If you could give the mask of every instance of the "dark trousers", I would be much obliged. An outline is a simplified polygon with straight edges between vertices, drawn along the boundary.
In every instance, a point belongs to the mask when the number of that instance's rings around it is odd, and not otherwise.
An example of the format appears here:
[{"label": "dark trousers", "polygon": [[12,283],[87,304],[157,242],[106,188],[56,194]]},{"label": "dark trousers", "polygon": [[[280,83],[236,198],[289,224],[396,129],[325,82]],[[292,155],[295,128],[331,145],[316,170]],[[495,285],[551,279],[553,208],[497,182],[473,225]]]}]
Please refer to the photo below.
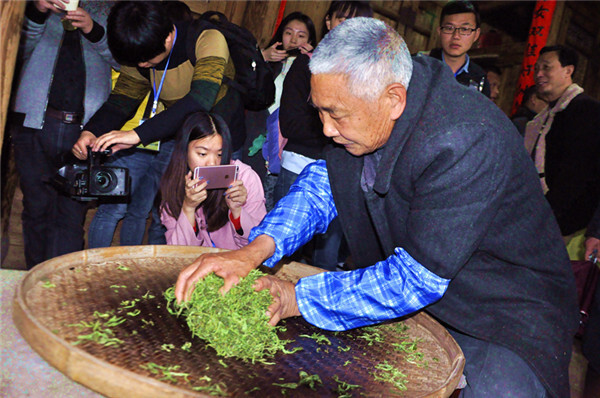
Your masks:
[{"label": "dark trousers", "polygon": [[464,398],[480,398],[484,397],[543,398],[548,396],[544,387],[529,365],[514,352],[499,345],[487,342],[465,335],[449,328],[450,333],[461,348],[466,360],[465,367],[463,372],[466,378],[467,386],[461,390],[459,397]]},{"label": "dark trousers", "polygon": [[[336,217],[331,222],[325,234],[315,235],[313,239],[314,246],[313,249],[311,265],[330,271],[336,271],[338,263],[343,262],[346,258],[340,258],[340,248],[344,238],[342,228],[338,218]],[[273,191],[273,200],[275,204],[288,193],[291,186],[299,175],[283,167],[282,166]]]},{"label": "dark trousers", "polygon": [[66,124],[56,119],[47,118],[41,130],[22,127],[16,131],[12,139],[16,166],[20,179],[20,186],[23,193],[23,207],[22,220],[26,263],[28,269],[39,263],[54,257],[84,249],[84,231],[83,226],[87,209],[87,203],[76,201],[61,193],[48,182],[62,164],[79,136],[82,128],[77,124]]},{"label": "dark trousers", "polygon": [[588,366],[594,370],[598,374],[600,374],[600,283],[596,289],[592,306],[590,310],[590,314],[582,341],[582,351],[588,362]]}]

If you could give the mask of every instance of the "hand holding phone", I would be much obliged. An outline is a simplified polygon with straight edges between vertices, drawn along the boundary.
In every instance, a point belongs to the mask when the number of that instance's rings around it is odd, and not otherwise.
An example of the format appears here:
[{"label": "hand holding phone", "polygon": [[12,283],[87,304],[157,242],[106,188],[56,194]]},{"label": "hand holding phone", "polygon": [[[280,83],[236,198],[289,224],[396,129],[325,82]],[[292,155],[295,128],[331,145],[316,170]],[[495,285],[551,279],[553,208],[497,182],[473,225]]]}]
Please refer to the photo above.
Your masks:
[{"label": "hand holding phone", "polygon": [[231,187],[226,190],[224,194],[227,205],[229,208],[234,219],[239,218],[242,208],[246,202],[248,195],[247,189],[244,185],[242,180],[237,180],[232,183]]},{"label": "hand holding phone", "polygon": [[206,190],[215,189],[221,189],[229,187],[237,179],[238,167],[237,165],[219,165],[217,166],[212,166],[196,167],[194,170],[193,179],[202,179],[207,182]]}]

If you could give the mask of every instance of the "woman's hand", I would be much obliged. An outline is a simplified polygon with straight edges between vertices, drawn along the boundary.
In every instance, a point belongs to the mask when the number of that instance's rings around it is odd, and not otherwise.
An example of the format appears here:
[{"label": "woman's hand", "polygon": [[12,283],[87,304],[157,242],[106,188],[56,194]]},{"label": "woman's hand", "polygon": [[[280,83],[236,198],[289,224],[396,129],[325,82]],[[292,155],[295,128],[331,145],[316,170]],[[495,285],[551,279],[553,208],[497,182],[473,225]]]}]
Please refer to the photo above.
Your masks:
[{"label": "woman's hand", "polygon": [[75,27],[80,29],[85,34],[89,34],[93,27],[93,21],[89,13],[79,6],[75,11],[68,11],[65,17],[66,19],[71,21],[71,24]]},{"label": "woman's hand", "polygon": [[225,199],[228,206],[234,219],[240,218],[241,211],[243,206],[246,202],[247,198],[247,191],[241,180],[235,180],[232,184],[225,192]]},{"label": "woman's hand", "polygon": [[307,42],[298,47],[302,54],[310,54],[314,50],[313,46],[309,43]]},{"label": "woman's hand", "polygon": [[283,43],[277,42],[271,46],[261,51],[264,59],[268,62],[278,62],[284,60],[288,55],[285,50],[279,50],[275,48]]},{"label": "woman's hand", "polygon": [[34,0],[34,5],[40,12],[45,13],[49,11],[56,13],[63,12],[65,8],[65,4],[60,0]]},{"label": "woman's hand", "polygon": [[113,154],[122,149],[130,148],[140,143],[140,139],[135,130],[125,131],[120,131],[114,130],[99,137],[95,142],[92,149],[94,152],[107,150],[110,146]]},{"label": "woman's hand", "polygon": [[202,180],[202,177],[195,179],[192,178],[192,173],[190,170],[185,177],[185,196],[182,207],[183,208],[187,207],[193,209],[193,211],[201,204],[206,200],[207,196],[207,189],[206,191],[207,181]]},{"label": "woman's hand", "polygon": [[186,215],[192,226],[195,226],[196,222],[195,216],[196,208],[206,200],[207,196],[207,189],[206,191],[207,181],[201,181],[201,178],[197,179],[192,179],[192,173],[190,170],[185,177],[185,196],[183,202],[181,211]]}]

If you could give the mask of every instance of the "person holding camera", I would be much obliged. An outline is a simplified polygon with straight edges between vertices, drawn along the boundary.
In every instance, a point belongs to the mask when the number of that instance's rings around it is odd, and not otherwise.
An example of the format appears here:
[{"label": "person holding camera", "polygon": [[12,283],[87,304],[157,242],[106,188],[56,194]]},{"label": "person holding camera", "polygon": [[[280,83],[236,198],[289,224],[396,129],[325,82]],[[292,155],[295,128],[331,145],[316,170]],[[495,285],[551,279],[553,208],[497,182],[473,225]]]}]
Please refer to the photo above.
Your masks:
[{"label": "person holding camera", "polygon": [[[248,238],[251,229],[260,223],[266,214],[264,193],[259,176],[247,165],[238,160],[231,161],[232,148],[229,130],[222,118],[215,114],[199,112],[188,116],[179,131],[171,160],[161,182],[162,203],[161,208],[161,221],[167,230],[166,235],[167,244],[178,245],[190,245],[235,249],[248,245]],[[236,165],[238,169],[237,178],[227,189],[211,189],[209,185],[210,181],[200,175],[195,179],[192,174],[192,170],[208,166],[225,165]]]},{"label": "person holding camera", "polygon": [[66,6],[76,0],[37,0],[27,2],[20,46],[20,61],[22,66],[14,98],[14,115],[15,130],[12,136],[16,165],[23,194],[23,210],[22,217],[25,257],[27,269],[50,258],[84,249],[84,224],[87,205],[61,193],[48,183],[58,169],[66,163],[69,151],[80,135],[81,128],[100,107],[107,98],[111,89],[111,67],[119,67],[112,57],[107,44],[105,25],[112,2],[87,2],[82,0],[74,11],[65,12]]}]

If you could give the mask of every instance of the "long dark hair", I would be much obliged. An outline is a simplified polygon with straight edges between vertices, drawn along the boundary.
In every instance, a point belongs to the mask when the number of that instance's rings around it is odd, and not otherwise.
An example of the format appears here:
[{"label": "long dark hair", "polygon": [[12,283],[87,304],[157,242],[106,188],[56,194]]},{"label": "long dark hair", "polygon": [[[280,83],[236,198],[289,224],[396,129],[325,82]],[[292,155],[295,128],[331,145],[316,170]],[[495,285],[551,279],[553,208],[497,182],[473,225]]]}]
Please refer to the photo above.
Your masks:
[{"label": "long dark hair", "polygon": [[[326,13],[325,18],[333,19],[335,17],[339,18],[344,17],[348,18],[361,17],[373,17],[373,11],[368,1],[332,1],[329,8]],[[322,37],[329,32],[329,30],[324,22],[322,30]]]},{"label": "long dark hair", "polygon": [[[202,112],[189,114],[178,131],[174,150],[169,164],[161,180],[162,209],[166,210],[169,215],[175,219],[179,217],[185,196],[185,176],[189,170],[187,160],[188,146],[190,142],[217,134],[221,136],[223,141],[221,164],[231,164],[231,142],[230,133],[227,125],[219,115]],[[208,231],[213,232],[224,226],[228,221],[228,207],[223,195],[225,189],[208,190],[207,199],[196,208],[202,207],[206,218]]]},{"label": "long dark hair", "polygon": [[292,12],[283,19],[278,27],[278,28],[271,40],[267,46],[267,48],[271,46],[277,42],[282,42],[283,34],[284,30],[288,23],[294,20],[297,20],[305,24],[308,30],[309,35],[308,42],[310,44],[314,47],[316,47],[316,32],[314,24],[310,17],[300,12]]}]

